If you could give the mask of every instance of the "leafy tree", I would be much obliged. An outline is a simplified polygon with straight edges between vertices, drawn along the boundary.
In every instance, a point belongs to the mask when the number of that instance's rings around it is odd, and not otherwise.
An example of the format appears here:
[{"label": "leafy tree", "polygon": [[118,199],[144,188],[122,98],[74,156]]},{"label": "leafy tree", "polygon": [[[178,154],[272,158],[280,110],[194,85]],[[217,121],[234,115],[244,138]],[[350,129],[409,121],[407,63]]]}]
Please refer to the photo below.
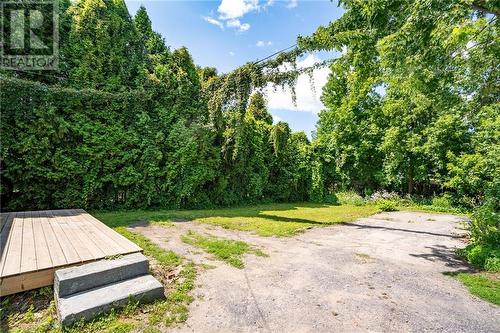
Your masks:
[{"label": "leafy tree", "polygon": [[169,48],[166,46],[164,38],[158,33],[153,30],[151,21],[144,6],[141,6],[134,17],[134,25],[138,35],[139,45],[142,50],[142,57],[149,72],[152,72],[155,65],[160,64],[164,64],[168,62]]},{"label": "leafy tree", "polygon": [[140,40],[124,1],[120,0],[79,0],[73,4],[70,10],[72,21],[68,44],[69,80],[71,86],[79,88],[92,88],[110,91],[124,91],[137,86],[140,66],[143,60],[140,50]]},{"label": "leafy tree", "polygon": [[[347,0],[340,2],[346,11],[340,19],[318,29],[311,37],[299,38],[299,46],[306,50],[336,49],[344,53],[330,65],[331,73],[322,98],[327,108],[320,116],[318,128],[318,140],[331,157],[328,168],[333,168],[336,172],[331,172],[337,185],[355,187],[359,189],[374,188],[383,186],[401,191],[427,193],[442,189],[447,183],[447,167],[451,156],[458,154],[468,146],[471,134],[473,109],[477,109],[476,96],[484,94],[483,103],[495,100],[492,83],[499,72],[493,61],[498,47],[491,41],[498,33],[497,17],[488,19],[484,12],[495,13],[495,6],[488,2],[444,1],[379,1],[367,3]],[[476,56],[476,45],[484,46],[478,53],[485,58],[484,67]],[[482,76],[485,80],[476,80]]]}]

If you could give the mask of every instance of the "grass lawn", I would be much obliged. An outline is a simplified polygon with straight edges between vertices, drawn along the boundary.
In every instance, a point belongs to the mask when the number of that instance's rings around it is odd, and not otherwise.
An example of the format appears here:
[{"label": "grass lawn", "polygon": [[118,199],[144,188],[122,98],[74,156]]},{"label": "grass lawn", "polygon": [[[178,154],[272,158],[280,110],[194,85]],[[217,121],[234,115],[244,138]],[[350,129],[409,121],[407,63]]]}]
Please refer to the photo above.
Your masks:
[{"label": "grass lawn", "polygon": [[309,203],[281,204],[269,204],[231,208],[195,210],[118,211],[110,212],[92,212],[93,215],[111,227],[125,226],[137,221],[167,224],[174,219],[193,220],[203,223],[215,225],[230,229],[255,232],[262,236],[291,236],[307,227],[320,226],[351,221],[377,213],[380,209],[375,205],[328,205]]},{"label": "grass lawn", "polygon": [[462,282],[469,290],[473,294],[496,305],[500,305],[500,275],[496,274],[478,273],[474,274],[466,273],[459,273],[457,274],[453,274],[454,277]]}]

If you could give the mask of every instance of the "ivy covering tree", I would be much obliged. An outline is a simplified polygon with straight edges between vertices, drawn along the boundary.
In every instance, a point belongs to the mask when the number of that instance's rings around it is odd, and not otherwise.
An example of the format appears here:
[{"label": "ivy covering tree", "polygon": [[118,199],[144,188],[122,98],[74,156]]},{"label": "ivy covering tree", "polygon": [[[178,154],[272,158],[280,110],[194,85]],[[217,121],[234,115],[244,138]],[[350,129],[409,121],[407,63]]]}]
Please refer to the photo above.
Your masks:
[{"label": "ivy covering tree", "polygon": [[[132,19],[123,0],[80,0],[72,3],[61,1],[61,70],[48,76],[18,72],[1,73],[2,172],[2,202],[7,209],[33,209],[75,207],[98,208],[139,207],[201,207],[262,201],[307,199],[308,187],[306,172],[294,168],[300,164],[303,169],[308,167],[302,160],[307,143],[291,139],[288,127],[277,147],[273,135],[281,130],[284,124],[274,126],[262,94],[256,93],[249,99],[253,86],[235,75],[219,76],[214,68],[197,68],[186,47],[171,51],[162,36],[154,31],[145,8],[141,7]],[[226,95],[239,101],[230,108],[224,103],[234,103],[227,98],[217,111],[210,107],[214,85],[219,89],[217,96],[225,93],[223,88],[234,89],[234,82],[245,89]],[[247,78],[250,73],[243,67],[238,73]]]}]

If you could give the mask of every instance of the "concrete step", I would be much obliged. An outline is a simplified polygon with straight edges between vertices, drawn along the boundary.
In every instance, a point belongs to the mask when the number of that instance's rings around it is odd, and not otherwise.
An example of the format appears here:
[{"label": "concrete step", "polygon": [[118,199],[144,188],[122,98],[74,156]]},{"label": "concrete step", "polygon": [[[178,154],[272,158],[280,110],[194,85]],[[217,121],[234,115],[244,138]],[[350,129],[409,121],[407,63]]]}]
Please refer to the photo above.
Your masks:
[{"label": "concrete step", "polygon": [[148,274],[148,259],[141,253],[132,253],[134,254],[125,255],[112,260],[105,259],[75,267],[68,268],[57,270],[54,277],[54,291],[56,296],[63,297],[86,290],[143,275]]},{"label": "concrete step", "polygon": [[68,325],[80,320],[88,320],[108,310],[126,305],[132,296],[135,301],[148,302],[164,297],[164,288],[160,282],[150,275],[145,275],[137,277],[103,286],[64,297],[60,297],[56,296],[57,311],[59,319],[63,325]]}]

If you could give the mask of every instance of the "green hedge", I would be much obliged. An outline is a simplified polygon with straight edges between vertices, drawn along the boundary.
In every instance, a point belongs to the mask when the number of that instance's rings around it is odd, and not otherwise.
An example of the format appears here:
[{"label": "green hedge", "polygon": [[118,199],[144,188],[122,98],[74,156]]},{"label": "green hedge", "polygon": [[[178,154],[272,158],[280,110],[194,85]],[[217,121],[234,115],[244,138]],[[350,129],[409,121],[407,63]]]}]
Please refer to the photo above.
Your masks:
[{"label": "green hedge", "polygon": [[184,188],[189,184],[189,189],[174,187],[176,175],[168,175],[169,169],[164,167],[167,158],[174,158],[176,141],[168,139],[169,134],[177,128],[187,126],[181,121],[172,125],[168,110],[156,107],[153,98],[142,92],[114,94],[91,90],[79,90],[51,87],[37,83],[10,78],[0,77],[1,129],[1,149],[2,205],[4,209],[34,209],[79,207],[94,208],[142,207],[155,205],[176,206],[188,196],[193,200],[204,201],[196,196],[200,187],[213,177],[213,172],[196,166],[196,161],[203,157],[197,149],[196,136],[211,134],[193,125],[187,130],[179,129],[185,137],[180,144],[192,151],[191,158],[183,156],[183,164],[193,164],[193,168],[184,172]]}]

